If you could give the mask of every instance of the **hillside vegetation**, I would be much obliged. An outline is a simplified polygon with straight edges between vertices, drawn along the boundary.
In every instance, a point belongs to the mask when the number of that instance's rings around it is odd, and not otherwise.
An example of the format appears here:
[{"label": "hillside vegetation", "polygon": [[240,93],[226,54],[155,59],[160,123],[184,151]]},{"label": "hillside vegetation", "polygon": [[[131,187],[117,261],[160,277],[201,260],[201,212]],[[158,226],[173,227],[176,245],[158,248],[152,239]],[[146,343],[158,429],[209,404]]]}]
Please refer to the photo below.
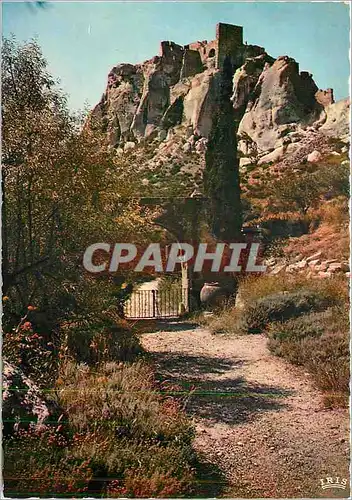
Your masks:
[{"label": "hillside vegetation", "polygon": [[3,255],[3,344],[4,366],[3,376],[4,470],[5,493],[7,497],[36,496],[120,496],[143,497],[184,495],[194,488],[196,458],[192,448],[194,430],[182,408],[182,402],[176,402],[156,381],[151,363],[146,360],[135,331],[117,315],[122,299],[126,275],[91,277],[82,268],[82,256],[86,246],[98,241],[133,241],[141,244],[160,239],[160,231],[151,224],[152,210],[141,207],[133,196],[133,179],[125,183],[125,163],[103,145],[99,136],[83,126],[85,117],[73,116],[68,110],[66,100],[48,71],[47,64],[35,42],[19,45],[13,40],[5,40],[3,47],[3,77],[2,81],[3,115],[3,203],[2,207]]}]

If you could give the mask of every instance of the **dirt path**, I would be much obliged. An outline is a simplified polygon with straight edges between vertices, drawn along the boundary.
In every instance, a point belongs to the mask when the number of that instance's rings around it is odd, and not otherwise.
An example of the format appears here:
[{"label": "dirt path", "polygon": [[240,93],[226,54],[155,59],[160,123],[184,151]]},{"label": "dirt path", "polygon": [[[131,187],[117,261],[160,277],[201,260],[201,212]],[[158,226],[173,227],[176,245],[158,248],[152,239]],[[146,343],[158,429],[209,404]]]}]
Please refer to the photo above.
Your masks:
[{"label": "dirt path", "polygon": [[161,325],[162,331],[144,334],[141,339],[144,347],[153,354],[159,374],[166,379],[187,388],[196,387],[197,392],[192,396],[187,404],[187,412],[194,418],[197,431],[195,446],[200,453],[223,474],[225,487],[221,496],[254,498],[273,497],[348,497],[348,491],[336,489],[322,490],[320,480],[327,476],[348,478],[348,467],[349,453],[348,414],[346,410],[328,410],[323,407],[320,393],[312,387],[308,375],[270,354],[266,347],[266,339],[262,336],[247,336],[235,337],[212,335],[208,330],[183,323]]}]

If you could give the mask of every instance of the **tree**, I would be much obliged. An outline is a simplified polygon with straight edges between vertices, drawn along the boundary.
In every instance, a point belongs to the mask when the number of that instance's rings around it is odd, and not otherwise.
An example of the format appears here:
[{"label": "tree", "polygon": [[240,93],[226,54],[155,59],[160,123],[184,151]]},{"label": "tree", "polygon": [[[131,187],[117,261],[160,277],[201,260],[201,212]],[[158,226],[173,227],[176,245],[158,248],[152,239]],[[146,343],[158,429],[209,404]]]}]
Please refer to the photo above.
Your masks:
[{"label": "tree", "polygon": [[[121,183],[122,169],[113,154],[106,149],[101,138],[86,127],[81,128],[85,117],[75,116],[69,112],[65,97],[48,71],[46,62],[37,43],[32,41],[23,45],[16,44],[15,40],[5,40],[3,44],[2,113],[3,124],[2,221],[3,293],[11,298],[6,302],[5,322],[15,324],[28,304],[35,303],[54,324],[78,308],[81,296],[86,301],[88,287],[95,287],[99,282],[84,274],[81,262],[85,248],[93,242],[102,241],[113,242],[117,241],[144,240],[150,236],[150,228],[145,224],[148,214],[142,213],[137,200],[130,197],[132,181],[126,187]],[[97,294],[90,303],[97,301]],[[109,299],[105,293],[103,302]]]}]

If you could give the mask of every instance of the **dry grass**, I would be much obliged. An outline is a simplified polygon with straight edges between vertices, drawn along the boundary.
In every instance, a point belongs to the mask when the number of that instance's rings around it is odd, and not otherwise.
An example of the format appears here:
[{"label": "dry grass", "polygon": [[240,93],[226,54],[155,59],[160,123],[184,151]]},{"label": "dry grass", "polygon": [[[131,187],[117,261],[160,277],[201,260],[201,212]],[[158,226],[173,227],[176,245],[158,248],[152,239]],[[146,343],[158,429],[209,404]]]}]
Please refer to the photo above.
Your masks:
[{"label": "dry grass", "polygon": [[200,324],[206,327],[214,334],[240,334],[242,333],[239,327],[239,321],[240,315],[233,305],[232,307],[221,310],[212,316],[207,317],[203,317],[198,320]]},{"label": "dry grass", "polygon": [[309,290],[319,293],[332,303],[339,302],[346,302],[348,299],[348,290],[349,280],[343,275],[337,275],[325,280],[312,280],[303,275],[291,275],[287,274],[278,276],[274,275],[251,276],[244,279],[240,284],[239,291],[242,301],[248,304],[266,296],[285,291],[292,292],[299,290]]},{"label": "dry grass", "polygon": [[328,223],[324,223],[317,228],[313,233],[306,234],[299,237],[289,239],[287,244],[284,249],[284,253],[289,257],[301,254],[302,258],[307,257],[321,251],[321,260],[333,259],[348,260],[349,256],[349,233],[348,228],[345,224],[337,228],[334,224]]},{"label": "dry grass", "polygon": [[[273,296],[279,296],[284,292],[287,294],[304,293],[320,298],[320,301],[328,306],[345,304],[349,297],[348,279],[343,275],[336,275],[329,279],[321,280],[314,280],[308,279],[303,275],[297,275],[293,276],[288,274],[281,276],[270,275],[254,276],[247,277],[241,281],[239,288],[240,297],[244,307],[240,308],[229,305],[218,311],[213,316],[207,317],[200,317],[196,320],[201,324],[209,328],[214,334],[242,334],[246,332],[241,325],[244,315],[245,317],[248,309],[252,310],[256,302],[266,297]],[[269,324],[270,320],[268,316],[266,323]],[[265,324],[265,317],[261,323]],[[254,316],[258,313],[253,311]]]}]

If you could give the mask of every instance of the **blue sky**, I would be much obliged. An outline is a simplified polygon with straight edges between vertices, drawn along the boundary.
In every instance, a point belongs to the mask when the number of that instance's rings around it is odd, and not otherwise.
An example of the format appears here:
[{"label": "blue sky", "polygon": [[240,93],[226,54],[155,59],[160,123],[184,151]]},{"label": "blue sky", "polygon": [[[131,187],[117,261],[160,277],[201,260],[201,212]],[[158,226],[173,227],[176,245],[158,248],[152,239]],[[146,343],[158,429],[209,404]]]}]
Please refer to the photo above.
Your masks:
[{"label": "blue sky", "polygon": [[194,40],[215,39],[215,26],[217,22],[225,22],[244,26],[244,38],[248,43],[264,46],[271,56],[288,55],[295,58],[300,64],[300,69],[311,72],[319,88],[333,87],[337,100],[347,96],[349,91],[349,8],[343,3],[307,3],[303,2],[285,3],[253,2],[226,3],[218,2],[116,2],[78,2],[51,2],[46,9],[31,9],[24,3],[3,2],[3,34],[7,36],[13,33],[19,41],[37,38],[48,61],[53,74],[61,79],[61,86],[69,96],[69,104],[72,109],[81,109],[86,101],[91,107],[98,102],[105,88],[108,71],[115,65],[121,62],[138,63],[158,54],[160,40],[171,40],[184,45]]}]

